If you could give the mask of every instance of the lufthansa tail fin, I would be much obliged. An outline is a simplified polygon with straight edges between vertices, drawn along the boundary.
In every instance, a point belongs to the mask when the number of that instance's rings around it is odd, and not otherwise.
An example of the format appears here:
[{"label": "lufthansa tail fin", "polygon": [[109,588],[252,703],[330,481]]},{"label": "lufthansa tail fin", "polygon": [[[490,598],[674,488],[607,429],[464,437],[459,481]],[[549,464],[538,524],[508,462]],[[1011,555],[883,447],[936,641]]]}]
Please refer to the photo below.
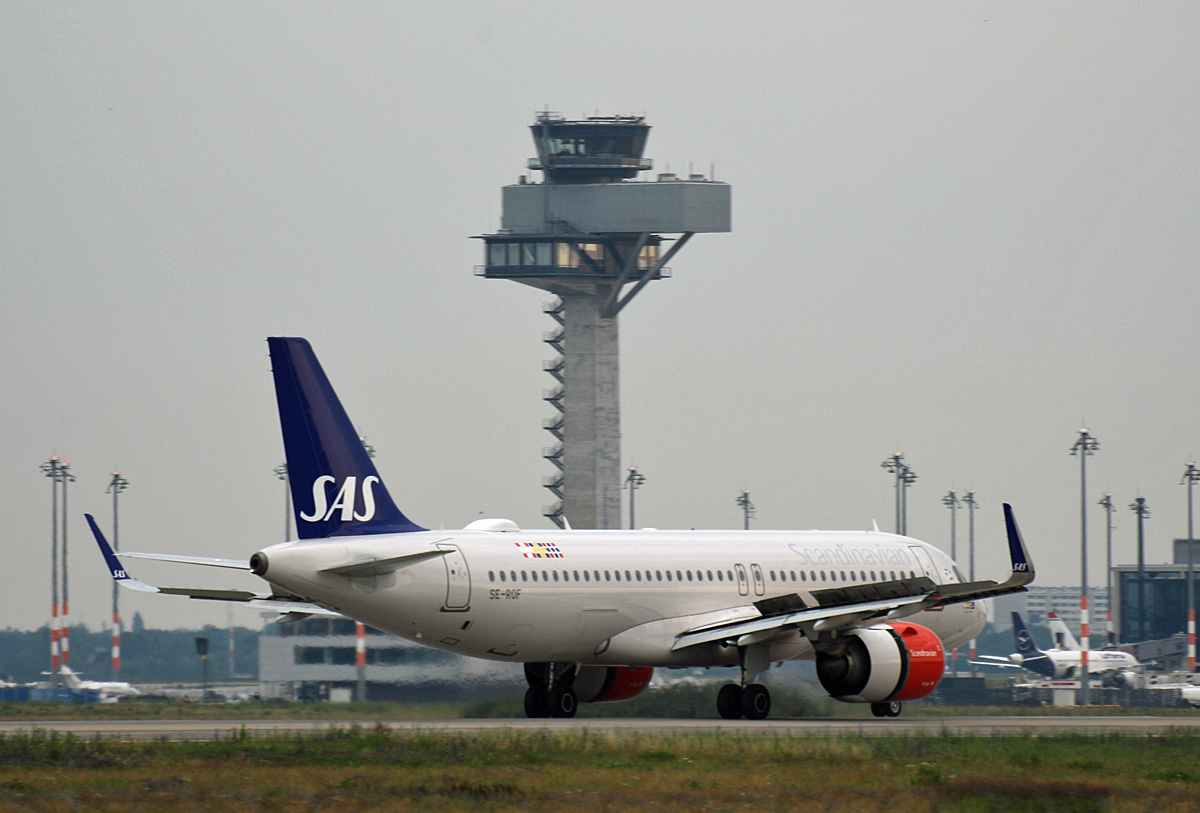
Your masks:
[{"label": "lufthansa tail fin", "polygon": [[425,530],[408,519],[396,506],[308,342],[301,338],[270,337],[268,341],[298,535],[302,540],[332,536],[411,532]]},{"label": "lufthansa tail fin", "polygon": [[1019,612],[1013,611],[1012,617],[1014,640],[1017,652],[1025,656],[1041,654],[1034,641],[1030,632],[1024,622]]}]

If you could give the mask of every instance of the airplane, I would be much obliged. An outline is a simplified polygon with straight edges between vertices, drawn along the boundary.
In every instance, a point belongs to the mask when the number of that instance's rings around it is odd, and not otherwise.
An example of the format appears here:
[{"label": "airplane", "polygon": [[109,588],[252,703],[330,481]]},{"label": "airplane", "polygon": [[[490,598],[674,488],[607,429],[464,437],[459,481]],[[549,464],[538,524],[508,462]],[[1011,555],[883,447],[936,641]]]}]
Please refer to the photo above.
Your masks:
[{"label": "airplane", "polygon": [[115,703],[122,697],[138,696],[142,693],[127,682],[111,682],[83,680],[80,675],[68,666],[64,665],[59,668],[66,688],[73,689],[94,690],[98,692],[102,703]]},{"label": "airplane", "polygon": [[268,343],[299,538],[258,550],[247,560],[121,552],[121,560],[138,558],[246,570],[268,582],[269,592],[158,587],[132,578],[90,515],[86,516],[112,578],[124,588],[277,609],[283,623],[316,614],[341,615],[420,644],[462,655],[524,664],[528,717],[573,717],[579,703],[630,699],[646,689],[655,668],[739,667],[741,680],[722,685],[716,702],[721,718],[764,719],[771,709],[770,693],[760,680],[774,662],[813,659],[821,686],[838,701],[869,704],[876,717],[897,717],[904,701],[927,697],[943,676],[945,647],[959,647],[978,635],[986,621],[981,599],[1024,591],[1035,573],[1010,505],[1003,508],[1013,572],[1005,581],[963,581],[953,561],[939,549],[913,538],[878,532],[817,531],[523,530],[508,519],[478,519],[461,530],[429,530],[413,522],[396,506],[307,340],[273,336]]},{"label": "airplane", "polygon": [[[1078,642],[1061,619],[1053,612],[1047,614],[1056,639],[1056,647],[1049,650],[1039,650],[1019,612],[1012,611],[1012,620],[1016,651],[1007,656],[980,655],[974,664],[1011,668],[1022,668],[1053,680],[1078,679],[1081,671],[1081,656]],[[1088,673],[1124,682],[1142,666],[1131,654],[1118,650],[1098,649],[1089,651]]]}]

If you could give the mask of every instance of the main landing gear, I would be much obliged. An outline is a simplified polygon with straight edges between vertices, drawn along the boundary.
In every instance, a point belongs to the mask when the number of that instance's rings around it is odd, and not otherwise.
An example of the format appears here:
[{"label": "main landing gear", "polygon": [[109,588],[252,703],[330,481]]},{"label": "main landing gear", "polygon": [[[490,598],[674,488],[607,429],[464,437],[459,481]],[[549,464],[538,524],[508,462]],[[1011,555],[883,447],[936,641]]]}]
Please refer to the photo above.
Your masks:
[{"label": "main landing gear", "polygon": [[902,704],[898,701],[890,701],[886,702],[871,703],[871,710],[873,715],[880,718],[889,717],[897,717],[901,714]]},{"label": "main landing gear", "polygon": [[718,693],[717,700],[718,712],[723,719],[739,719],[744,718],[754,720],[765,719],[769,714],[771,706],[770,692],[765,685],[754,683],[744,687],[730,682],[722,686]]},{"label": "main landing gear", "polygon": [[524,700],[524,707],[528,718],[570,718],[575,716],[578,703],[576,695],[572,687],[575,675],[574,664],[548,663],[526,663],[525,674],[528,685]]},{"label": "main landing gear", "polygon": [[766,686],[753,681],[768,670],[770,666],[768,647],[760,644],[742,648],[740,652],[741,664],[741,684],[730,683],[723,685],[718,693],[717,702],[718,712],[723,719],[742,719],[759,720],[764,719],[769,715],[771,707],[770,693]]}]

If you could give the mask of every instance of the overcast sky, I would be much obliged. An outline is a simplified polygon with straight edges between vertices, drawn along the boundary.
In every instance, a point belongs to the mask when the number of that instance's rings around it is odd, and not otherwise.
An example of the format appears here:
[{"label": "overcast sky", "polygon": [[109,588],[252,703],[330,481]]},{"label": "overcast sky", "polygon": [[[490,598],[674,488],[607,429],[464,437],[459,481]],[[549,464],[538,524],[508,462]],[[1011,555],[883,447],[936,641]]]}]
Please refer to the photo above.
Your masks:
[{"label": "overcast sky", "polygon": [[[424,526],[454,528],[486,515],[546,529],[546,403],[544,292],[474,276],[483,235],[499,228],[501,189],[527,170],[534,113],[646,115],[655,171],[714,173],[733,188],[733,232],[695,237],[672,262],[673,278],[650,285],[621,316],[623,458],[648,478],[637,498],[639,526],[740,529],[737,493],[749,489],[762,528],[893,528],[894,482],[879,463],[901,450],[919,477],[909,493],[909,534],[949,548],[948,488],[977,491],[978,576],[1005,576],[1001,502],[1013,503],[1044,584],[1079,583],[1080,464],[1067,453],[1084,421],[1102,445],[1088,467],[1092,582],[1104,584],[1104,491],[1119,505],[1114,545],[1119,563],[1135,558],[1134,497],[1149,499],[1148,560],[1167,561],[1170,537],[1187,535],[1183,466],[1200,453],[1195,315],[1200,297],[1200,9],[1193,2],[931,3],[566,3],[0,3],[0,422],[0,511],[7,522],[0,626],[34,629],[48,620],[51,486],[37,466],[56,453],[70,461],[71,620],[106,625],[111,584],[80,514],[111,524],[110,472],[119,467],[131,483],[121,503],[121,548],[242,558],[283,537],[283,486],[271,472],[283,459],[264,337],[309,337],[403,511]],[[183,599],[125,594],[123,608],[162,628],[226,622],[226,608]],[[211,573],[134,565],[134,574],[169,584],[212,583]],[[237,610],[236,624],[257,625],[257,613]]]}]

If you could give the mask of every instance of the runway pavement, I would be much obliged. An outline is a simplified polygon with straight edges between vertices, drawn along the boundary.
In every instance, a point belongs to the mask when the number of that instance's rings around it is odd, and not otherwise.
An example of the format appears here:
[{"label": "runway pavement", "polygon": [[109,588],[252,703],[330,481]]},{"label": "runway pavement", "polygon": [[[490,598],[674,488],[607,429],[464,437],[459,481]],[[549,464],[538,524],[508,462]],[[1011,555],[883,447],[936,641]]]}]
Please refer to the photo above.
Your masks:
[{"label": "runway pavement", "polygon": [[0,734],[38,730],[66,733],[89,739],[97,736],[129,740],[191,740],[217,738],[242,730],[254,734],[289,732],[302,733],[354,726],[369,728],[380,725],[399,731],[466,734],[501,731],[600,732],[634,732],[652,734],[682,734],[719,731],[742,736],[879,736],[891,734],[922,735],[954,734],[959,735],[1025,734],[1040,735],[1071,733],[1093,735],[1114,733],[1149,737],[1174,732],[1200,733],[1200,715],[1191,717],[1079,716],[1040,716],[867,719],[779,719],[760,721],[632,719],[563,719],[331,720],[204,720],[0,721]]}]

